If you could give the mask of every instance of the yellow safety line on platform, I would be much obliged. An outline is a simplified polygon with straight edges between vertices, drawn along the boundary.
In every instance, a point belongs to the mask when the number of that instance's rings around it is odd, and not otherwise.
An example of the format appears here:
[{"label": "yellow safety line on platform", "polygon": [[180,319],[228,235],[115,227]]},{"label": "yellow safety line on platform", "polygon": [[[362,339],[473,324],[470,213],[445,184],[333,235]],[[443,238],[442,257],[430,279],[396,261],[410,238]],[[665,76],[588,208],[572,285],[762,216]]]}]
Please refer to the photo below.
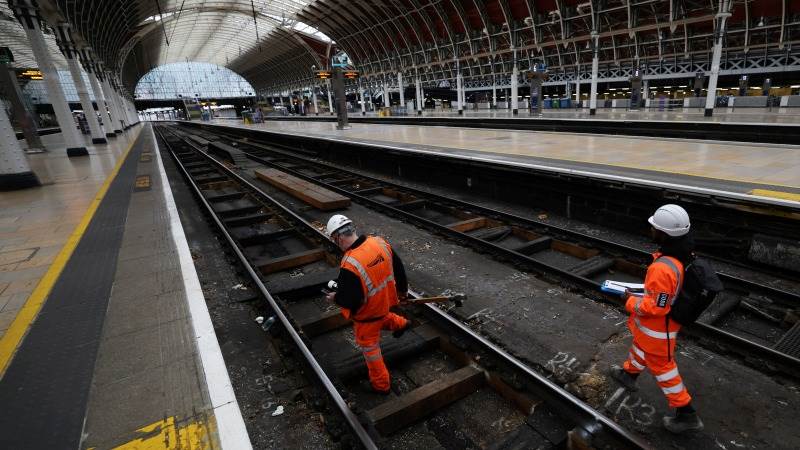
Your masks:
[{"label": "yellow safety line on platform", "polygon": [[764,189],[754,189],[749,192],[750,195],[775,198],[786,200],[800,202],[800,194],[781,191],[768,190]]},{"label": "yellow safety line on platform", "polygon": [[175,417],[169,417],[136,430],[139,437],[124,444],[114,447],[114,450],[171,450],[175,449],[188,450],[203,450],[212,448],[211,441],[209,437],[211,425],[201,421],[190,422],[184,425],[176,425]]},{"label": "yellow safety line on platform", "polygon": [[126,150],[95,196],[88,209],[40,281],[0,340],[0,380],[3,377],[16,351],[42,307],[72,254],[83,236],[96,211],[120,169],[141,133],[141,128]]}]

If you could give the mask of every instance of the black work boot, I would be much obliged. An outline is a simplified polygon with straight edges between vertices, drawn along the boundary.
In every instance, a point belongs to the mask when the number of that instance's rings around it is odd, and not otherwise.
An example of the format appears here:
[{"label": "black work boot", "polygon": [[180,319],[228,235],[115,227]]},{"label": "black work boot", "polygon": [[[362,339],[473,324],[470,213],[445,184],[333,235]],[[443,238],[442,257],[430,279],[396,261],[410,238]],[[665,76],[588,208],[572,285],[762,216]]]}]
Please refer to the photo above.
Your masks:
[{"label": "black work boot", "polygon": [[639,374],[632,374],[625,371],[621,366],[615,365],[611,367],[610,374],[612,378],[619,382],[623,387],[632,392],[638,391],[638,387],[636,383]]},{"label": "black work boot", "polygon": [[663,419],[663,424],[668,431],[678,434],[686,432],[695,432],[703,430],[704,426],[693,407],[692,407],[691,403],[683,407],[677,408],[673,416],[665,416]]}]

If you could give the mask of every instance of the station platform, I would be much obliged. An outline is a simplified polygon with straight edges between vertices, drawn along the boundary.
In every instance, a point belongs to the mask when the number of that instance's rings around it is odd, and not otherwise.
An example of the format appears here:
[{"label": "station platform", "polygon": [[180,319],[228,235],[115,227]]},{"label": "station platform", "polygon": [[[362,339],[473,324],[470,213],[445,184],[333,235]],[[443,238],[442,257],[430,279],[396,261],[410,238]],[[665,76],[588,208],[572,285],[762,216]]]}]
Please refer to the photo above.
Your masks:
[{"label": "station platform", "polygon": [[0,199],[0,331],[0,430],[3,448],[242,448],[251,446],[215,334],[150,125],[136,125],[104,146],[88,146],[89,157],[69,158],[59,149],[60,133],[42,137],[50,152],[28,155],[32,168],[44,183],[43,187],[1,194]]},{"label": "station platform", "polygon": [[[385,117],[459,118],[468,119],[530,119],[543,120],[547,119],[633,121],[641,120],[650,121],[686,121],[710,123],[744,123],[767,124],[800,124],[800,108],[717,108],[712,117],[705,117],[703,109],[689,108],[668,110],[652,107],[634,111],[623,108],[602,108],[597,110],[595,115],[590,115],[589,108],[547,109],[540,115],[521,108],[515,116],[509,109],[474,109],[464,110],[460,116],[455,109],[424,110],[421,116],[417,116],[415,111],[407,111],[406,115]],[[353,111],[348,114],[354,118],[362,117],[379,118],[378,111],[369,111],[362,115],[361,111]],[[332,116],[328,111],[322,112],[317,115],[309,114],[305,117]]]},{"label": "station platform", "polygon": [[350,143],[421,154],[444,155],[476,161],[493,163],[672,189],[677,189],[713,195],[722,195],[754,202],[774,203],[796,207],[800,201],[800,146],[785,144],[766,144],[644,137],[593,135],[588,134],[514,130],[507,130],[368,123],[352,123],[348,130],[337,130],[335,123],[319,121],[285,120],[269,120],[259,124],[247,125],[231,120],[215,120],[207,123],[211,125],[245,128],[340,143]]}]

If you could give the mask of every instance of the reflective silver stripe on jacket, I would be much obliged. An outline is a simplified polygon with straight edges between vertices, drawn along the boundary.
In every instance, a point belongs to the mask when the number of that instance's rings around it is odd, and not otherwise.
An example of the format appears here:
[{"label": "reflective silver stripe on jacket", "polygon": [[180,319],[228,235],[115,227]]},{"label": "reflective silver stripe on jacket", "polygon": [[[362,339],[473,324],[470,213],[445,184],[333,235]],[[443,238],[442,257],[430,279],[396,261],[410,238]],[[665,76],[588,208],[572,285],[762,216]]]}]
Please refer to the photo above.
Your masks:
[{"label": "reflective silver stripe on jacket", "polygon": [[644,370],[646,367],[638,362],[634,357],[633,353],[629,352],[630,362],[633,366],[640,370]]},{"label": "reflective silver stripe on jacket", "polygon": [[661,256],[654,261],[654,263],[660,262],[665,264],[672,270],[676,277],[677,283],[675,293],[670,300],[670,305],[672,305],[676,299],[679,293],[682,286],[682,273],[671,259],[667,257]]},{"label": "reflective silver stripe on jacket", "polygon": [[[394,281],[394,276],[392,272],[379,286],[375,287],[367,272],[357,259],[351,256],[345,256],[343,260],[355,267],[365,284],[367,292],[367,300],[379,293],[387,286],[389,282]],[[384,256],[388,258],[389,263],[391,266],[391,253],[386,243],[382,239],[376,238],[381,244],[386,253]]]},{"label": "reflective silver stripe on jacket", "polygon": [[349,263],[355,267],[364,282],[369,296],[373,294],[369,294],[374,290],[373,284],[371,279],[364,268],[359,261],[351,256],[345,256],[343,259],[344,261]]},{"label": "reflective silver stripe on jacket", "polygon": [[668,333],[656,331],[646,327],[642,325],[638,317],[634,316],[634,322],[641,332],[648,336],[652,337],[652,338],[665,340],[668,339],[675,339],[679,333],[677,331]]},{"label": "reflective silver stripe on jacket", "polygon": [[670,380],[679,376],[678,368],[676,367],[671,370],[663,374],[659,375],[655,377],[657,381],[661,382],[665,382]]},{"label": "reflective silver stripe on jacket", "polygon": [[634,344],[631,348],[633,352],[643,360],[647,360],[645,358],[645,353],[644,351],[640,349]]},{"label": "reflective silver stripe on jacket", "polygon": [[676,394],[681,392],[685,389],[683,384],[682,382],[674,386],[668,387],[663,387],[661,388],[664,394]]},{"label": "reflective silver stripe on jacket", "polygon": [[386,253],[387,260],[388,260],[393,272],[392,254],[390,249],[388,245],[383,239],[379,238],[374,238],[379,242],[385,251]]}]

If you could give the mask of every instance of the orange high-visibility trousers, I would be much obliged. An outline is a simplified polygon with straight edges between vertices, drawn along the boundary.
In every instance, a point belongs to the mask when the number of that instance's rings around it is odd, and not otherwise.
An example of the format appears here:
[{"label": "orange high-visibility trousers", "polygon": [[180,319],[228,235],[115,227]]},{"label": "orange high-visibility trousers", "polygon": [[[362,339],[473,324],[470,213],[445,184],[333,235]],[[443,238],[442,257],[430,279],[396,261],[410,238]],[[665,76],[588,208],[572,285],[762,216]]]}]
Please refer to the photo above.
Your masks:
[{"label": "orange high-visibility trousers", "polygon": [[690,403],[691,397],[684,385],[674,358],[646,353],[634,342],[631,347],[628,358],[623,365],[623,369],[630,374],[640,374],[646,367],[652,373],[667,399],[670,407],[676,408],[684,406]]},{"label": "orange high-visibility trousers", "polygon": [[390,376],[383,359],[380,347],[380,338],[382,330],[397,330],[405,327],[408,321],[403,317],[390,312],[380,320],[369,322],[354,322],[354,329],[356,344],[360,347],[365,359],[371,384],[374,389],[380,391],[388,391],[390,388]]}]

